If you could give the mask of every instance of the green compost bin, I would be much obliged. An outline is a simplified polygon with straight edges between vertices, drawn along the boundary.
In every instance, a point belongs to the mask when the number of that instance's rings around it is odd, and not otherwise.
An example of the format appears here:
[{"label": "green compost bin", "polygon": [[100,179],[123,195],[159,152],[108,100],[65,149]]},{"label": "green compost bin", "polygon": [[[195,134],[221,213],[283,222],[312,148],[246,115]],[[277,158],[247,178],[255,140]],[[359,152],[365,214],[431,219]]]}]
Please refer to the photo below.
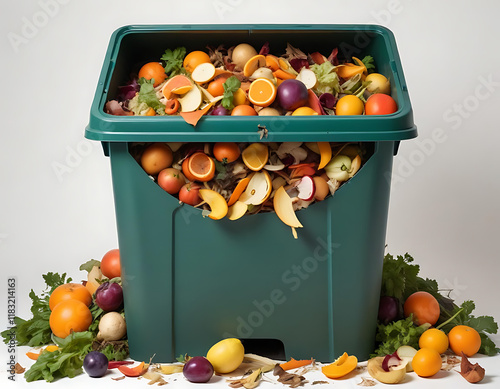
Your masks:
[{"label": "green compost bin", "polygon": [[[393,33],[384,27],[372,25],[149,25],[121,27],[112,35],[98,84],[85,137],[102,143],[111,165],[130,354],[133,359],[171,362],[178,354],[205,355],[211,345],[226,337],[281,340],[287,356],[299,359],[313,357],[320,361],[332,361],[345,351],[363,360],[373,351],[382,271],[393,159],[400,141],[417,136],[406,84]],[[341,57],[372,55],[376,59],[377,70],[390,78],[392,95],[398,103],[398,112],[385,116],[203,117],[195,128],[179,117],[112,116],[104,112],[105,102],[116,97],[118,88],[145,63],[159,59],[166,48],[186,47],[187,52],[221,44],[229,47],[243,42],[249,43],[258,48],[268,41],[273,51],[285,50],[287,42],[307,52],[318,51],[327,55],[336,46]],[[234,221],[203,218],[201,210],[179,202],[160,188],[142,169],[129,152],[130,142],[277,142],[300,141],[368,142],[374,153],[356,175],[332,196],[296,213],[303,226],[297,239],[293,238],[289,228],[272,213],[260,213]],[[267,137],[261,138],[263,126],[267,129]]]}]

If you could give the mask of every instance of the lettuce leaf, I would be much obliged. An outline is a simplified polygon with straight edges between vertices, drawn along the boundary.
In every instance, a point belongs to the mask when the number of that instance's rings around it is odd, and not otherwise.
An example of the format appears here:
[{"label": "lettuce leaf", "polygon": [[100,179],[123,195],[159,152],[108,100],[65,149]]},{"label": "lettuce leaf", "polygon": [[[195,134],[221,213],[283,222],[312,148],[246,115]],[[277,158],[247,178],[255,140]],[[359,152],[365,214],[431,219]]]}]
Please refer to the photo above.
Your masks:
[{"label": "lettuce leaf", "polygon": [[330,93],[336,95],[339,93],[340,89],[338,76],[334,69],[336,68],[329,62],[327,61],[319,65],[315,64],[311,65],[310,68],[315,74],[317,79],[317,83],[314,89],[317,94]]}]

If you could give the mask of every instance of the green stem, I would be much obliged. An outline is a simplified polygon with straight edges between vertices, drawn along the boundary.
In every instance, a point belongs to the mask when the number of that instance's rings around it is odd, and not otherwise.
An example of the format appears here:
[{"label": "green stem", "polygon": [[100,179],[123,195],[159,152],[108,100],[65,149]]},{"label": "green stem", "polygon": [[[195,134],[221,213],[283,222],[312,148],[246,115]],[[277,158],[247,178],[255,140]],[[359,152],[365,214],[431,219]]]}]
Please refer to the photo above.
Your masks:
[{"label": "green stem", "polygon": [[454,315],[444,322],[440,324],[440,325],[436,327],[436,329],[440,329],[441,328],[450,322],[461,313],[464,309],[465,308],[462,308],[458,310]]}]

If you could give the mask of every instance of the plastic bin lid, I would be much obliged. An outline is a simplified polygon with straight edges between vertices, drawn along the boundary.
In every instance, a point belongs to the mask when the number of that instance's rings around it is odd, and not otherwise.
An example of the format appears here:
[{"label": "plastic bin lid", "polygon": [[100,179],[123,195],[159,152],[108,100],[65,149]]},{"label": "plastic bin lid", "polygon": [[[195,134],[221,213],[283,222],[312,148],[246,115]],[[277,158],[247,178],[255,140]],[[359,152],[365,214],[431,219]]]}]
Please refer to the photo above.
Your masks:
[{"label": "plastic bin lid", "polygon": [[[85,138],[105,142],[204,141],[311,141],[398,141],[416,137],[417,130],[413,120],[412,109],[394,36],[387,28],[375,25],[144,25],[125,26],[112,33],[91,109],[90,120],[85,132]],[[181,116],[116,116],[105,113],[104,108],[107,101],[116,98],[119,86],[130,82],[130,74],[139,70],[143,63],[159,60],[164,50],[184,46],[188,50],[205,50],[207,45],[216,47],[221,44],[229,47],[244,42],[252,44],[258,49],[266,42],[270,43],[271,53],[283,54],[288,43],[307,53],[318,51],[327,56],[337,46],[340,58],[374,56],[377,71],[388,77],[391,83],[391,93],[398,103],[398,111],[389,115],[376,115],[338,116],[332,115],[310,116],[203,116],[195,127],[186,123]]]}]

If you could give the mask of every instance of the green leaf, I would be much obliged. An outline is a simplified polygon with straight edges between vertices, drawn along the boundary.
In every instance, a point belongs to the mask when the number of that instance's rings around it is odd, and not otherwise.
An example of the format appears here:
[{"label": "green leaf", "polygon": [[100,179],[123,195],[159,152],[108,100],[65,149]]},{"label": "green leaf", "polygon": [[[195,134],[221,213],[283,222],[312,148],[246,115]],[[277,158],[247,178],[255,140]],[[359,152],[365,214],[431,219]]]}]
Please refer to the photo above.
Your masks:
[{"label": "green leaf", "polygon": [[426,328],[422,326],[415,326],[412,319],[412,314],[408,318],[393,322],[386,325],[380,324],[378,326],[376,340],[380,342],[378,347],[375,351],[374,356],[382,356],[394,353],[401,345],[408,345],[418,349],[418,342],[419,338]]},{"label": "green leaf", "polygon": [[481,341],[481,346],[479,350],[479,353],[490,356],[493,356],[500,352],[500,348],[497,348],[495,344],[486,334],[482,333],[480,333]]},{"label": "green leaf", "polygon": [[369,56],[365,56],[362,60],[363,63],[367,69],[368,73],[372,73],[375,69],[374,59],[373,57],[368,55]]},{"label": "green leaf", "polygon": [[233,76],[231,76],[223,83],[224,91],[223,98],[221,102],[222,106],[228,110],[232,110],[234,108],[233,99],[233,94],[240,88],[241,84],[237,77]]},{"label": "green leaf", "polygon": [[314,64],[309,68],[316,74],[317,82],[313,90],[318,94],[326,93],[330,93],[335,95],[339,93],[340,89],[339,80],[338,76],[334,69],[335,68],[330,61],[326,61],[320,65]]},{"label": "green leaf", "polygon": [[161,60],[165,61],[165,72],[171,77],[178,74],[182,73],[183,60],[186,54],[186,47],[179,47],[174,50],[167,49],[163,55],[162,54]]},{"label": "green leaf", "polygon": [[154,79],[148,80],[144,78],[140,78],[138,81],[140,88],[138,98],[139,103],[144,103],[148,106],[154,109],[155,111],[159,109],[164,109],[165,105],[161,103],[156,93],[155,89],[153,85],[154,83]]},{"label": "green leaf", "polygon": [[84,271],[90,272],[93,268],[95,266],[100,267],[101,262],[97,260],[92,259],[82,264],[79,268],[79,270]]}]

